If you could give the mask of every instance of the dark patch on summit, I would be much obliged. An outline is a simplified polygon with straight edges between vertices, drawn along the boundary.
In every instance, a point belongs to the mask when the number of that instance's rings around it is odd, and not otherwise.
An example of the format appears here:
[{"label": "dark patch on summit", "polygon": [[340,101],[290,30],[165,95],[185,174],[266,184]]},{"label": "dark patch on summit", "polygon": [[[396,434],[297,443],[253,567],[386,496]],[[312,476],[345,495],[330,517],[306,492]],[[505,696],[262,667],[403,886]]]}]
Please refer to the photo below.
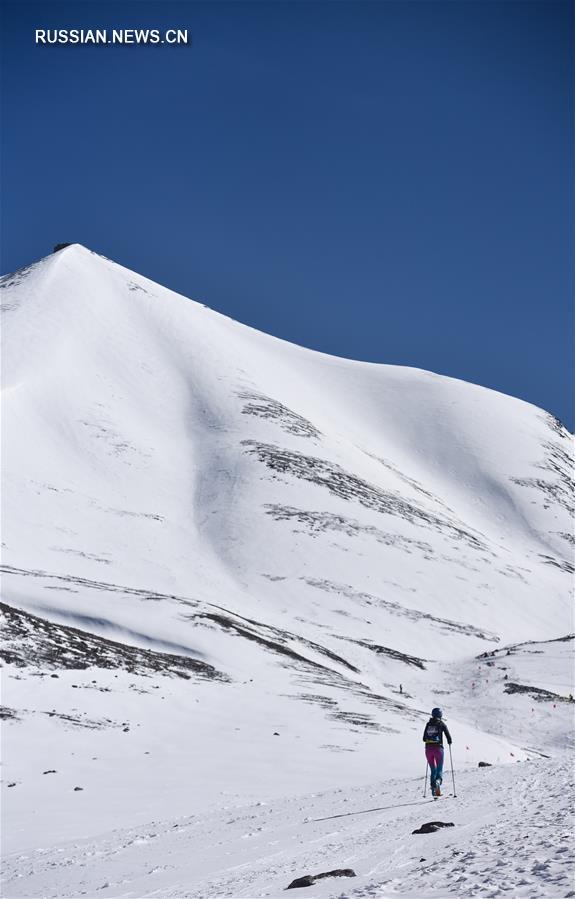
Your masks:
[{"label": "dark patch on summit", "polygon": [[336,869],[331,871],[322,873],[315,875],[306,875],[292,881],[286,889],[290,889],[311,886],[317,881],[329,877],[353,877],[357,876],[352,869]]},{"label": "dark patch on summit", "polygon": [[412,831],[412,834],[424,834],[433,833],[445,827],[455,827],[454,823],[450,822],[433,821],[425,823],[418,829]]},{"label": "dark patch on summit", "polygon": [[53,251],[53,253],[56,253],[72,245],[73,244],[69,242],[67,243],[58,243],[54,246]]}]

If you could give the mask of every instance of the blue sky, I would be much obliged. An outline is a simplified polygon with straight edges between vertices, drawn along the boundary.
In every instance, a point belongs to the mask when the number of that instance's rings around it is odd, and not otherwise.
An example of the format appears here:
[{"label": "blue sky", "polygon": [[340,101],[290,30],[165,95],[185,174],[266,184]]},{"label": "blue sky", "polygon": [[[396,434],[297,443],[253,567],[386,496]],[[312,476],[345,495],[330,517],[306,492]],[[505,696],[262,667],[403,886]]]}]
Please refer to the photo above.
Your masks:
[{"label": "blue sky", "polygon": [[[78,242],[256,328],[329,353],[366,360],[415,366],[482,384],[543,406],[574,428],[574,240],[573,3],[486,0],[439,2],[209,2],[19,3],[3,3],[3,198],[2,269],[7,272],[49,252],[56,241]],[[35,46],[35,28],[189,28],[191,46]]]}]

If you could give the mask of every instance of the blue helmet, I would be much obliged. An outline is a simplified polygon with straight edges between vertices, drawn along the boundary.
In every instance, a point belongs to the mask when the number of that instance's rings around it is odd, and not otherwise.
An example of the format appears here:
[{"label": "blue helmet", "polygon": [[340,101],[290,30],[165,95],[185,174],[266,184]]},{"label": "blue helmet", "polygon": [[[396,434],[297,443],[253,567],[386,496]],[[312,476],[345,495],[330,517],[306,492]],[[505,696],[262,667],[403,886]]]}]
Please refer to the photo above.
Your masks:
[{"label": "blue helmet", "polygon": [[433,708],[431,713],[432,717],[441,719],[443,715],[443,712],[441,708],[437,707]]}]

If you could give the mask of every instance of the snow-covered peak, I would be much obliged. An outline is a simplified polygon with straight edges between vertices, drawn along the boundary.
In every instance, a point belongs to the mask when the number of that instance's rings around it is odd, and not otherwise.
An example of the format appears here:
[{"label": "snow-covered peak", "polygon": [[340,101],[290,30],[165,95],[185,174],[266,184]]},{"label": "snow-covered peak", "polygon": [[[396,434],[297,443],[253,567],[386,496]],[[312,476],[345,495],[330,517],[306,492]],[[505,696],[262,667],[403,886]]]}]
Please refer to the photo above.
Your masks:
[{"label": "snow-covered peak", "polygon": [[[44,777],[40,787],[32,777],[46,744],[71,777],[99,793],[85,807],[93,829],[103,829],[129,809],[138,821],[149,821],[166,795],[173,814],[183,813],[191,777],[198,805],[214,802],[213,787],[252,796],[259,790],[291,793],[379,776],[383,757],[389,776],[410,776],[421,760],[421,732],[429,709],[443,704],[467,766],[529,758],[541,745],[527,738],[522,716],[530,691],[506,691],[505,673],[521,686],[523,673],[476,661],[478,656],[529,641],[551,641],[572,632],[573,459],[570,435],[551,415],[527,403],[469,383],[411,368],[357,362],[321,354],[255,331],[75,244],[2,279],[3,345],[3,551],[11,745],[7,767],[19,787],[14,846],[36,838],[29,810],[41,806],[35,828],[62,807],[59,835],[74,833],[78,803],[71,786],[65,802]],[[558,697],[551,748],[565,745],[570,691],[566,652],[540,688]],[[478,700],[478,665],[485,669],[487,707]],[[509,708],[515,709],[509,733],[499,726]],[[157,761],[154,775],[144,770],[150,752]]]},{"label": "snow-covered peak", "polygon": [[[122,585],[197,593],[211,599],[224,585],[238,611],[265,608],[275,621],[320,606],[376,605],[387,621],[390,604],[456,621],[512,639],[556,636],[565,594],[564,564],[570,552],[569,436],[551,416],[526,403],[480,387],[413,369],[348,361],[305,350],[236,323],[75,243],[4,280],[6,471],[11,475],[5,561],[17,566],[99,579],[108,571]],[[525,599],[535,582],[548,595],[545,612]],[[54,520],[76,525],[66,539],[54,541]]]}]

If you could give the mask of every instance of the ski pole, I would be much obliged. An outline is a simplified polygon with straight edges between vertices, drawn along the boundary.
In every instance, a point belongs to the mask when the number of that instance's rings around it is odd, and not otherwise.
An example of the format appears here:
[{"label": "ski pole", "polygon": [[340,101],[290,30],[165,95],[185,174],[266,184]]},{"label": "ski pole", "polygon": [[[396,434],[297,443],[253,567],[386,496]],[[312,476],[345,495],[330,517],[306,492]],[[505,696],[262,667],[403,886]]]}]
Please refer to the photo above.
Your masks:
[{"label": "ski pole", "polygon": [[451,769],[453,785],[453,792],[454,798],[456,797],[456,793],[455,782],[453,765],[451,748],[451,744],[449,744],[449,748],[450,760]]},{"label": "ski pole", "polygon": [[426,796],[427,782],[427,777],[429,764],[430,763],[426,762],[426,768],[424,782],[424,792],[423,797],[425,798]]}]

